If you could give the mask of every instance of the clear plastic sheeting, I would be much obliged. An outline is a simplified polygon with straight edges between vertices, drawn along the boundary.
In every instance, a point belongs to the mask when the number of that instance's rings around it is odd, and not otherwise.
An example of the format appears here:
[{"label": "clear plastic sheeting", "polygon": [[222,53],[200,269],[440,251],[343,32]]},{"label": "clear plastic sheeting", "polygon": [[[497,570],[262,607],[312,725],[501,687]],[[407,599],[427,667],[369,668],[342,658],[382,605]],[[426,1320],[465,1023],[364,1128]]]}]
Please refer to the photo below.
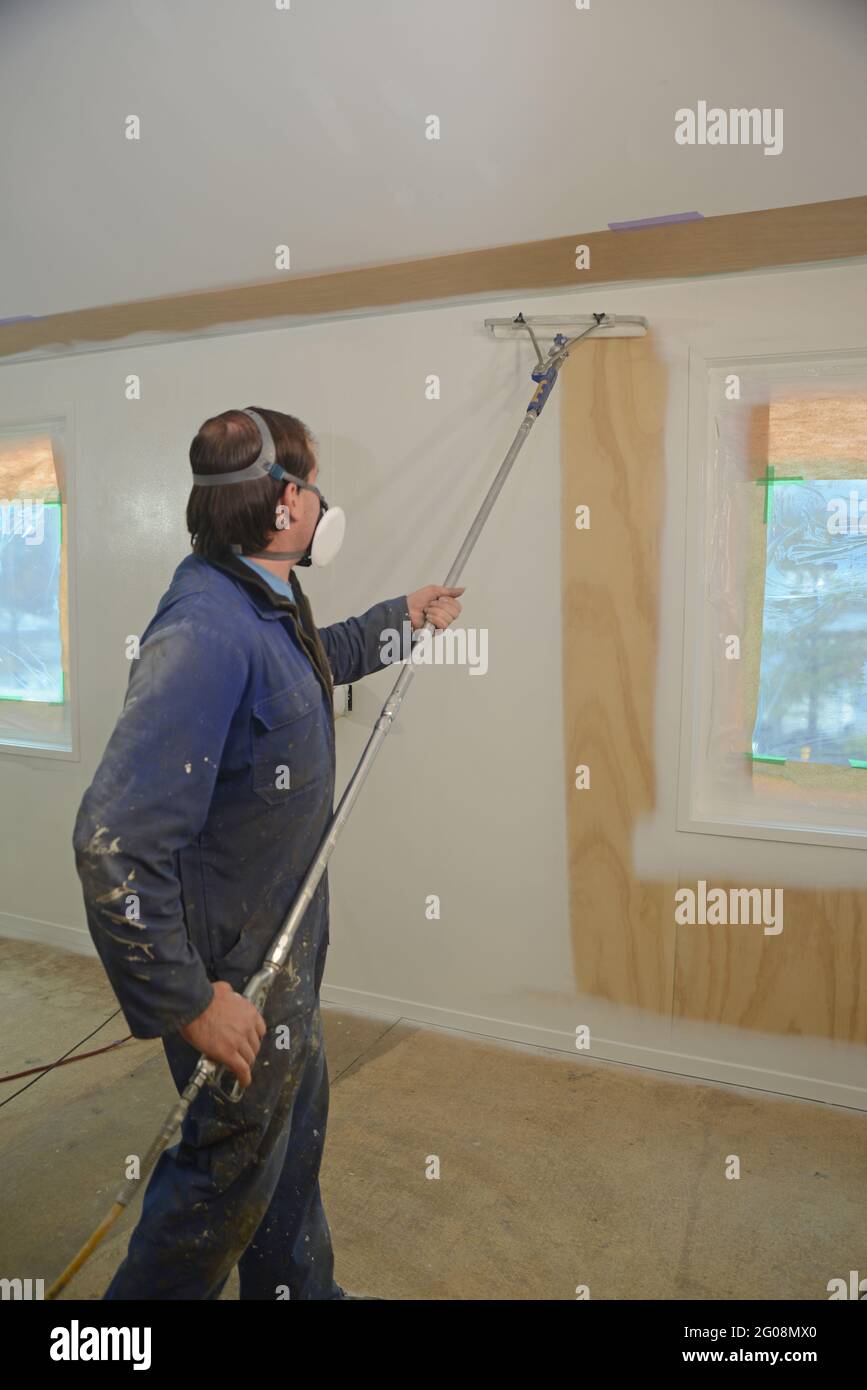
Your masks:
[{"label": "clear plastic sheeting", "polygon": [[867,353],[812,358],[726,360],[700,365],[693,376],[684,710],[678,828],[796,839],[837,838],[840,844],[867,844]]},{"label": "clear plastic sheeting", "polygon": [[10,426],[0,431],[0,746],[4,753],[76,756],[75,713],[70,695],[71,643],[69,629],[66,532],[68,515],[62,491],[67,477],[65,420],[57,419]]},{"label": "clear plastic sheeting", "polygon": [[867,480],[842,479],[831,481],[789,482],[773,485],[767,534],[758,708],[752,744],[752,754],[851,767],[853,761],[867,762]]},{"label": "clear plastic sheeting", "polygon": [[0,503],[0,700],[58,703],[64,699],[60,605],[61,551],[61,508],[59,504],[39,501]]}]

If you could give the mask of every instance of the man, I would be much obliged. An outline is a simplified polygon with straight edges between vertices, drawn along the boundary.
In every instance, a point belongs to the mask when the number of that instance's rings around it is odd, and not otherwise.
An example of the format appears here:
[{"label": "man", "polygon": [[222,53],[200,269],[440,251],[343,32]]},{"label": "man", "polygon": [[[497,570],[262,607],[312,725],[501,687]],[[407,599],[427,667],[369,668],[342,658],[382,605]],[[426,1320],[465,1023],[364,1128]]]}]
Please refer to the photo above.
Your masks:
[{"label": "man", "polygon": [[318,999],[328,941],[328,882],[323,876],[262,1014],[240,994],[284,921],[332,813],[335,769],[332,683],[351,683],[384,666],[379,649],[387,629],[447,627],[459,613],[462,589],[433,586],[376,605],[360,617],[317,630],[294,567],[333,558],[343,536],[343,514],[320,497],[312,436],[299,420],[274,410],[228,411],[204,423],[189,449],[195,482],[186,508],[193,553],[181,562],[139,644],[122,713],[76,819],[74,844],[91,935],[135,1037],[161,1037],[176,1087],[183,1089],[201,1052],[230,1069],[245,1089],[237,1105],[207,1087],[190,1109],[179,1143],[162,1155],[150,1180],[128,1253],[105,1295],[109,1299],[216,1299],[237,1262],[242,1299],[338,1299],[351,1297],[334,1281],[331,1242],[318,1182],[327,1119],[328,1083]]}]

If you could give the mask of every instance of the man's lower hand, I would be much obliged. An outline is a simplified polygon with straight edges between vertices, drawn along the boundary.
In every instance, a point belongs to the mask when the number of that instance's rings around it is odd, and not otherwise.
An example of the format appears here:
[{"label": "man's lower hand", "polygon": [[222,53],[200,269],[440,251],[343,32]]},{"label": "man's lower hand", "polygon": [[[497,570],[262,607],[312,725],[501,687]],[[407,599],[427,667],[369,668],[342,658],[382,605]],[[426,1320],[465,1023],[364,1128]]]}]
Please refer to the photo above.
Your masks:
[{"label": "man's lower hand", "polygon": [[251,1002],[242,995],[235,992],[227,982],[219,981],[214,984],[214,994],[211,1003],[196,1019],[178,1030],[183,1038],[194,1048],[212,1060],[228,1067],[244,1089],[252,1082],[252,1067],[267,1029],[263,1017]]}]

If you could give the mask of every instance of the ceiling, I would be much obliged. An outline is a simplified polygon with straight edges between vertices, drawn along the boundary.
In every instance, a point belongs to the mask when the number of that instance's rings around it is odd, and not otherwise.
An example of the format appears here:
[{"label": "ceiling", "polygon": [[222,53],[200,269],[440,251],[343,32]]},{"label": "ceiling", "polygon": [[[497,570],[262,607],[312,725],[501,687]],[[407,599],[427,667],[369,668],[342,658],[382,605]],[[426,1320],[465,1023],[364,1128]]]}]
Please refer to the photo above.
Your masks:
[{"label": "ceiling", "polygon": [[[867,184],[867,0],[590,0],[589,11],[564,0],[293,0],[288,11],[264,0],[0,0],[0,320],[276,277],[275,246],[289,245],[292,273],[310,273],[603,229],[611,222],[697,210],[705,216],[860,195]],[[720,106],[783,109],[783,151],[771,156],[756,146],[679,145],[674,138],[676,109]],[[141,140],[124,138],[128,115],[140,117]],[[441,139],[424,138],[429,115],[440,117]]]}]

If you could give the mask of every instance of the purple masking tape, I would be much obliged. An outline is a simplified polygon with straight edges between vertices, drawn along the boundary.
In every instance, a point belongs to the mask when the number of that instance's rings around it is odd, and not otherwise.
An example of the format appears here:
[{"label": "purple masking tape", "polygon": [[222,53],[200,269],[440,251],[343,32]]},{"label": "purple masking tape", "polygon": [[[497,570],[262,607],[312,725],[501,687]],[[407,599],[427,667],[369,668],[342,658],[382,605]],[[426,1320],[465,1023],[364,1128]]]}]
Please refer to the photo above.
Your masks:
[{"label": "purple masking tape", "polygon": [[0,318],[0,326],[25,321],[33,321],[40,316],[24,315]]},{"label": "purple masking tape", "polygon": [[687,212],[635,220],[612,223],[608,224],[610,230],[619,231],[651,227],[704,219],[702,213],[695,211]]}]

